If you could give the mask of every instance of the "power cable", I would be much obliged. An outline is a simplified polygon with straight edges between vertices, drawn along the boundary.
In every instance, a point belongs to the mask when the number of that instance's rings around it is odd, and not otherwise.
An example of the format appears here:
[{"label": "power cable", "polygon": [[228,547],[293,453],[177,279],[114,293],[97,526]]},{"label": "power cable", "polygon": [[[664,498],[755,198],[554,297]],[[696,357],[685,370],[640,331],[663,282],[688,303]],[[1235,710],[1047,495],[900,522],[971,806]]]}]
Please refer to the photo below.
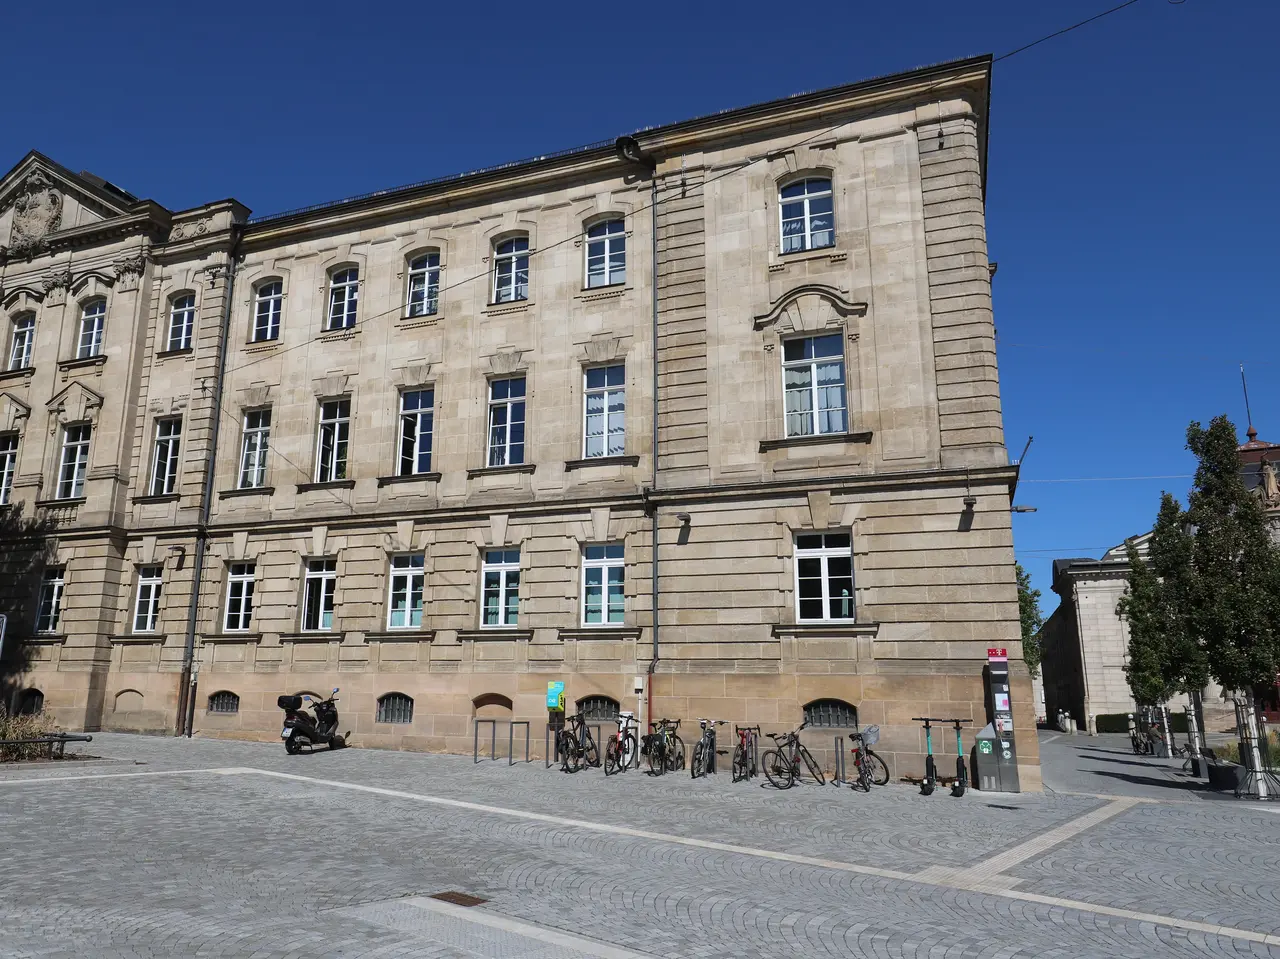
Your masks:
[{"label": "power cable", "polygon": [[1136,4],[1140,0],[1128,0],[1126,2],[1067,27],[1045,36],[994,58],[993,62],[998,62],[1007,59],[1049,40],[1073,31],[1088,24]]}]

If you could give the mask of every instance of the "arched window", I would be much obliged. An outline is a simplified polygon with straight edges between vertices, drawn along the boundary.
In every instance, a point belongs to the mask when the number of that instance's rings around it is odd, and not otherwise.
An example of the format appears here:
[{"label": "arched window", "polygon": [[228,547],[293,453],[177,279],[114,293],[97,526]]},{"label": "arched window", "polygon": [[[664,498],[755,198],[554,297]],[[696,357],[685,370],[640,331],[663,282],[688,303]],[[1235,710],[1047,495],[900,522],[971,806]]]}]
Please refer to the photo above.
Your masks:
[{"label": "arched window", "polygon": [[486,719],[510,719],[513,711],[513,704],[511,699],[501,694],[495,693],[487,693],[473,698],[473,710],[475,718]]},{"label": "arched window", "polygon": [[493,301],[497,303],[528,300],[529,288],[529,243],[527,237],[522,236],[505,240],[494,247]]},{"label": "arched window", "polygon": [[594,224],[587,229],[586,258],[586,286],[589,288],[626,283],[626,241],[624,220],[614,219]]},{"label": "arched window", "polygon": [[192,345],[195,317],[195,296],[189,292],[174,297],[171,302],[168,336],[166,350],[173,351],[190,349]]},{"label": "arched window", "polygon": [[834,246],[833,200],[831,179],[823,178],[807,178],[792,182],[780,188],[779,195],[781,230],[781,253],[787,253]]},{"label": "arched window", "polygon": [[259,283],[255,289],[254,300],[254,316],[253,341],[258,342],[278,339],[280,334],[280,326],[282,311],[283,289],[282,281],[278,279],[269,279]]},{"label": "arched window", "polygon": [[36,314],[28,312],[16,315],[12,321],[8,370],[24,369],[32,365]]},{"label": "arched window", "polygon": [[606,696],[596,695],[585,697],[577,702],[578,711],[583,714],[588,722],[601,722],[610,723],[615,721],[619,714],[619,703],[615,700]]},{"label": "arched window", "polygon": [[330,284],[329,311],[326,330],[336,330],[353,327],[356,323],[356,316],[359,287],[359,272],[357,267],[347,267],[331,273]]},{"label": "arched window", "polygon": [[117,693],[114,702],[114,712],[121,713],[136,712],[143,709],[145,700],[141,692],[133,689],[126,689]]},{"label": "arched window", "polygon": [[804,707],[805,722],[812,726],[821,727],[855,728],[858,724],[856,707],[846,702],[835,699],[821,699],[810,703]]},{"label": "arched window", "polygon": [[210,695],[208,701],[208,712],[220,714],[234,714],[239,712],[240,697],[232,691],[219,691]]},{"label": "arched window", "polygon": [[434,251],[425,253],[413,259],[409,265],[407,292],[407,315],[412,316],[435,315],[438,310],[439,281],[440,277],[440,254]]},{"label": "arched window", "polygon": [[27,688],[16,695],[15,702],[15,714],[21,716],[29,716],[36,715],[42,712],[44,707],[44,695],[38,688]]},{"label": "arched window", "polygon": [[413,699],[403,693],[391,692],[378,698],[377,703],[376,722],[385,723],[407,724],[412,722],[413,714]]},{"label": "arched window", "polygon": [[106,306],[106,300],[98,297],[83,304],[77,352],[77,359],[84,359],[100,355],[102,351]]}]

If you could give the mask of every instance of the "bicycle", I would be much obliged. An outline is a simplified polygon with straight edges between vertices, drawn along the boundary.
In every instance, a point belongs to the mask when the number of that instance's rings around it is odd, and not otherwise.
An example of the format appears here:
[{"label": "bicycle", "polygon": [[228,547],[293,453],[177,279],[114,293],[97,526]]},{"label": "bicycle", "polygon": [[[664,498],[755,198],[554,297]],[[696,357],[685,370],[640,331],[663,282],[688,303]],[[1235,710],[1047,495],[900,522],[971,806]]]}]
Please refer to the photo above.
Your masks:
[{"label": "bicycle", "polygon": [[691,777],[695,779],[715,770],[716,738],[715,727],[726,723],[722,720],[699,719],[702,735],[694,748],[690,765]]},{"label": "bicycle", "polygon": [[642,750],[646,755],[651,775],[661,775],[668,771],[675,771],[683,768],[685,761],[684,743],[675,731],[680,726],[680,721],[663,719],[649,724],[651,732],[645,736]]},{"label": "bicycle", "polygon": [[818,785],[825,784],[825,775],[805,746],[800,742],[799,733],[810,724],[806,721],[793,732],[785,734],[768,734],[774,741],[777,748],[766,751],[760,759],[766,777],[775,788],[784,789],[791,788],[801,777],[801,760]]},{"label": "bicycle", "polygon": [[621,712],[617,718],[618,729],[616,734],[611,735],[605,749],[604,768],[605,775],[611,775],[627,770],[636,760],[637,742],[634,732],[637,723],[630,712]]},{"label": "bicycle", "polygon": [[565,718],[566,725],[557,733],[557,747],[562,758],[561,771],[572,773],[579,771],[583,763],[590,766],[600,766],[600,760],[598,747],[589,729],[586,716],[580,712]]},{"label": "bicycle", "polygon": [[735,726],[735,732],[738,737],[738,742],[734,749],[732,759],[732,781],[737,782],[753,777],[758,773],[757,757],[758,753],[758,738],[760,734],[760,726]]},{"label": "bicycle", "polygon": [[870,747],[879,741],[879,726],[873,725],[849,734],[849,738],[854,744],[852,752],[857,773],[856,787],[861,787],[868,793],[873,784],[882,786],[888,784],[889,774],[886,764]]}]

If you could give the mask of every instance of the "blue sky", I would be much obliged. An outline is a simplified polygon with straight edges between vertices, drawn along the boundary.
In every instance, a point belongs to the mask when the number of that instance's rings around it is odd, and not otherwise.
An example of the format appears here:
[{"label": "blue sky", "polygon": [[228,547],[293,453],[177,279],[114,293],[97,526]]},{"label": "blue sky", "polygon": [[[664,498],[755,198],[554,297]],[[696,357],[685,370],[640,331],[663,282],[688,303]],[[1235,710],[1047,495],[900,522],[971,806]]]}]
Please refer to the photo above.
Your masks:
[{"label": "blue sky", "polygon": [[[1108,7],[1120,0],[850,2],[807,13],[786,4],[742,2],[733,5],[329,3],[203,7],[184,4],[24,4],[5,11],[7,114],[0,126],[0,168],[34,149],[176,209],[231,195],[264,214],[599,140],[641,127],[972,54],[1005,52]],[[1183,447],[1186,423],[1225,412],[1244,423],[1238,364],[1246,362],[1255,422],[1263,437],[1280,441],[1280,352],[1274,291],[1280,206],[1274,169],[1280,148],[1274,39],[1280,32],[1280,4],[1273,0],[1142,0],[1127,9],[995,65],[987,207],[1006,430],[1011,456],[1034,434],[1017,499],[1039,511],[1014,517],[1017,552],[1052,606],[1048,568],[1054,556],[1091,555],[1150,525],[1162,487],[1184,496],[1188,479],[1051,483],[1089,477],[1184,476],[1194,467]]]}]

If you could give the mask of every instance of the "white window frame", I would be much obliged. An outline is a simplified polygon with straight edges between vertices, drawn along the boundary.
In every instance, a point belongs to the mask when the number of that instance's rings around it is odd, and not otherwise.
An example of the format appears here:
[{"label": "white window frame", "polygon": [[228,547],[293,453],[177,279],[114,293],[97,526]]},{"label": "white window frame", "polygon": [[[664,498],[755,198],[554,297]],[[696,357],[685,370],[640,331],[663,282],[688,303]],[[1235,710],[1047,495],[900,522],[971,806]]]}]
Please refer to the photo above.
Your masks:
[{"label": "white window frame", "polygon": [[360,280],[358,266],[348,266],[331,272],[329,279],[328,313],[325,330],[330,331],[352,328],[356,326]]},{"label": "white window frame", "polygon": [[[387,630],[412,630],[421,628],[425,602],[425,556],[421,553],[396,555],[391,557],[388,580]],[[396,601],[401,596],[399,607]]]},{"label": "white window frame", "polygon": [[[434,452],[434,387],[421,387],[416,389],[401,391],[400,396],[400,442],[397,475],[404,476],[423,475],[431,472],[431,465]],[[417,396],[419,405],[411,410],[406,408],[409,396]],[[427,463],[425,469],[420,468],[420,460],[425,453]]]},{"label": "white window frame", "polygon": [[[843,332],[784,338],[782,345],[782,375],[784,434],[787,438],[846,434],[849,429],[849,416],[848,393]],[[839,407],[820,407],[821,396],[818,373],[819,367],[838,361],[840,369],[839,386],[843,405]],[[791,360],[786,359],[788,344],[815,341],[833,336],[840,344],[839,356],[814,357]],[[788,410],[788,394],[801,392],[787,388],[787,371],[793,369],[807,369],[809,374],[809,385],[807,389],[810,404],[809,409],[792,412]],[[821,413],[832,413],[838,410],[843,413],[843,429],[820,429]],[[790,418],[807,414],[810,432],[792,432]]]},{"label": "white window frame", "polygon": [[228,568],[228,579],[226,601],[224,611],[224,632],[246,632],[251,628],[256,580],[256,562],[232,562]]},{"label": "white window frame", "polygon": [[175,491],[179,472],[182,425],[182,417],[167,417],[156,420],[153,452],[151,482],[149,491],[152,496],[170,495]]},{"label": "white window frame", "polygon": [[411,317],[436,315],[439,309],[440,257],[439,251],[425,251],[410,261],[406,286],[406,315]]},{"label": "white window frame", "polygon": [[[582,457],[587,458],[621,456],[625,454],[626,434],[626,406],[625,402],[626,384],[626,371],[624,363],[584,368],[583,380],[584,399],[583,406]],[[599,417],[602,425],[601,432],[597,435],[601,437],[600,451],[593,453],[590,448],[592,417]],[[604,386],[591,387],[590,381],[592,372],[604,372]],[[615,370],[619,371],[620,383],[609,385],[609,373]],[[598,398],[601,403],[600,413],[592,413],[590,409],[593,398]],[[615,412],[610,409],[611,403],[619,398],[622,404],[621,409]],[[614,436],[619,437],[621,445],[615,450],[611,442]],[[621,419],[621,429],[613,429],[615,416]]]},{"label": "white window frame", "polygon": [[132,633],[153,633],[157,631],[163,578],[163,565],[149,565],[139,567]]},{"label": "white window frame", "polygon": [[[481,582],[480,627],[486,629],[508,629],[517,627],[519,614],[520,558],[520,548],[510,549],[487,549],[482,553]],[[489,607],[486,599],[492,591],[498,597],[497,622],[488,622]],[[491,588],[488,581],[491,575],[495,578],[495,586]],[[510,606],[513,598],[515,602],[514,607]]]},{"label": "white window frame", "polygon": [[[580,579],[580,608],[581,622],[584,627],[599,628],[617,627],[625,622],[625,548],[622,542],[583,545]],[[599,620],[593,621],[589,618],[589,586],[588,581],[595,572],[599,572]],[[613,570],[617,572],[622,592],[615,607],[610,594],[610,586],[615,585],[610,575]],[[616,610],[617,618],[612,618]]]},{"label": "white window frame", "polygon": [[[510,237],[495,244],[493,257],[494,263],[492,289],[493,303],[521,302],[529,299],[530,268],[529,263],[530,253],[528,236],[523,236]],[[523,285],[518,281],[522,272],[524,277]]]},{"label": "white window frame", "polygon": [[271,406],[260,409],[245,411],[243,415],[241,451],[237,488],[242,489],[262,488],[266,485],[267,463],[270,446],[271,414]]},{"label": "white window frame", "polygon": [[11,371],[30,367],[32,362],[36,317],[35,313],[27,312],[16,315],[13,319],[11,332],[9,360],[7,369]]},{"label": "white window frame", "polygon": [[[491,379],[488,384],[489,403],[488,408],[487,464],[491,467],[522,465],[526,460],[528,438],[527,429],[527,378],[523,375]],[[506,396],[500,398],[496,396],[498,383],[507,383]],[[517,423],[520,427],[521,439],[517,442],[512,441],[513,428]],[[521,385],[519,396],[511,396],[511,385],[518,381]],[[514,459],[513,447],[519,447],[518,459]],[[496,423],[500,410],[503,420],[501,424]],[[518,410],[519,420],[514,418]],[[501,441],[497,438],[501,430]]]},{"label": "white window frame", "polygon": [[16,458],[19,440],[18,433],[5,433],[0,435],[0,506],[7,505],[11,502],[13,482],[16,471]]},{"label": "white window frame", "polygon": [[45,570],[42,578],[36,618],[36,632],[43,634],[57,633],[60,620],[62,600],[65,587],[65,567],[57,567]]},{"label": "white window frame", "polygon": [[83,497],[89,450],[92,437],[92,425],[88,423],[66,425],[63,430],[63,440],[60,454],[57,499],[75,499]]},{"label": "white window frame", "polygon": [[[779,213],[779,225],[780,251],[783,255],[805,252],[818,249],[832,249],[835,245],[836,231],[835,227],[833,179],[829,177],[819,176],[812,176],[793,180],[779,186],[777,194]],[[813,242],[813,221],[812,200],[824,197],[831,198],[830,228],[831,242],[817,247]],[[784,206],[798,204],[803,204],[803,214],[804,232],[791,238],[800,240],[801,245],[791,249],[787,249],[788,238],[784,232],[787,219],[784,213]],[[800,183],[806,184],[806,192],[800,197],[783,198],[783,191]],[[828,188],[809,193],[807,184],[814,182],[825,182]]]},{"label": "white window frame", "polygon": [[279,279],[268,279],[259,283],[255,289],[252,342],[261,342],[279,339],[282,313],[283,293],[283,281]]},{"label": "white window frame", "polygon": [[[856,585],[856,571],[853,566],[852,531],[836,529],[820,531],[798,531],[793,534],[793,588],[795,592],[795,613],[797,622],[830,622],[851,623],[856,622],[857,610]],[[801,616],[800,564],[802,559],[817,559],[820,563],[822,614],[819,618]],[[832,603],[830,562],[832,558],[848,560],[849,566],[850,594],[846,597],[835,597],[838,603],[842,598],[847,604],[849,615],[832,615],[831,610]],[[824,544],[816,548],[800,548],[801,537],[821,536]],[[827,536],[845,536],[848,540],[848,546],[826,546]]]},{"label": "white window frame", "polygon": [[[614,218],[595,223],[587,228],[584,245],[586,289],[626,284],[626,232],[624,218]],[[593,270],[593,261],[598,265]]]},{"label": "white window frame", "polygon": [[106,304],[106,299],[98,298],[85,303],[82,308],[77,353],[77,359],[85,359],[101,355],[104,337]]},{"label": "white window frame", "polygon": [[166,351],[174,351],[191,349],[195,322],[195,295],[191,292],[172,297]]},{"label": "white window frame", "polygon": [[[315,483],[335,482],[347,479],[350,449],[350,397],[342,397],[321,402],[317,438]],[[326,437],[329,444],[326,448]]]},{"label": "white window frame", "polygon": [[[307,559],[304,577],[303,600],[301,622],[301,627],[304,632],[332,632],[336,611],[336,586],[337,582],[336,559],[330,558]],[[308,615],[310,610],[313,591],[315,589],[318,602],[316,625],[308,625]]]}]

